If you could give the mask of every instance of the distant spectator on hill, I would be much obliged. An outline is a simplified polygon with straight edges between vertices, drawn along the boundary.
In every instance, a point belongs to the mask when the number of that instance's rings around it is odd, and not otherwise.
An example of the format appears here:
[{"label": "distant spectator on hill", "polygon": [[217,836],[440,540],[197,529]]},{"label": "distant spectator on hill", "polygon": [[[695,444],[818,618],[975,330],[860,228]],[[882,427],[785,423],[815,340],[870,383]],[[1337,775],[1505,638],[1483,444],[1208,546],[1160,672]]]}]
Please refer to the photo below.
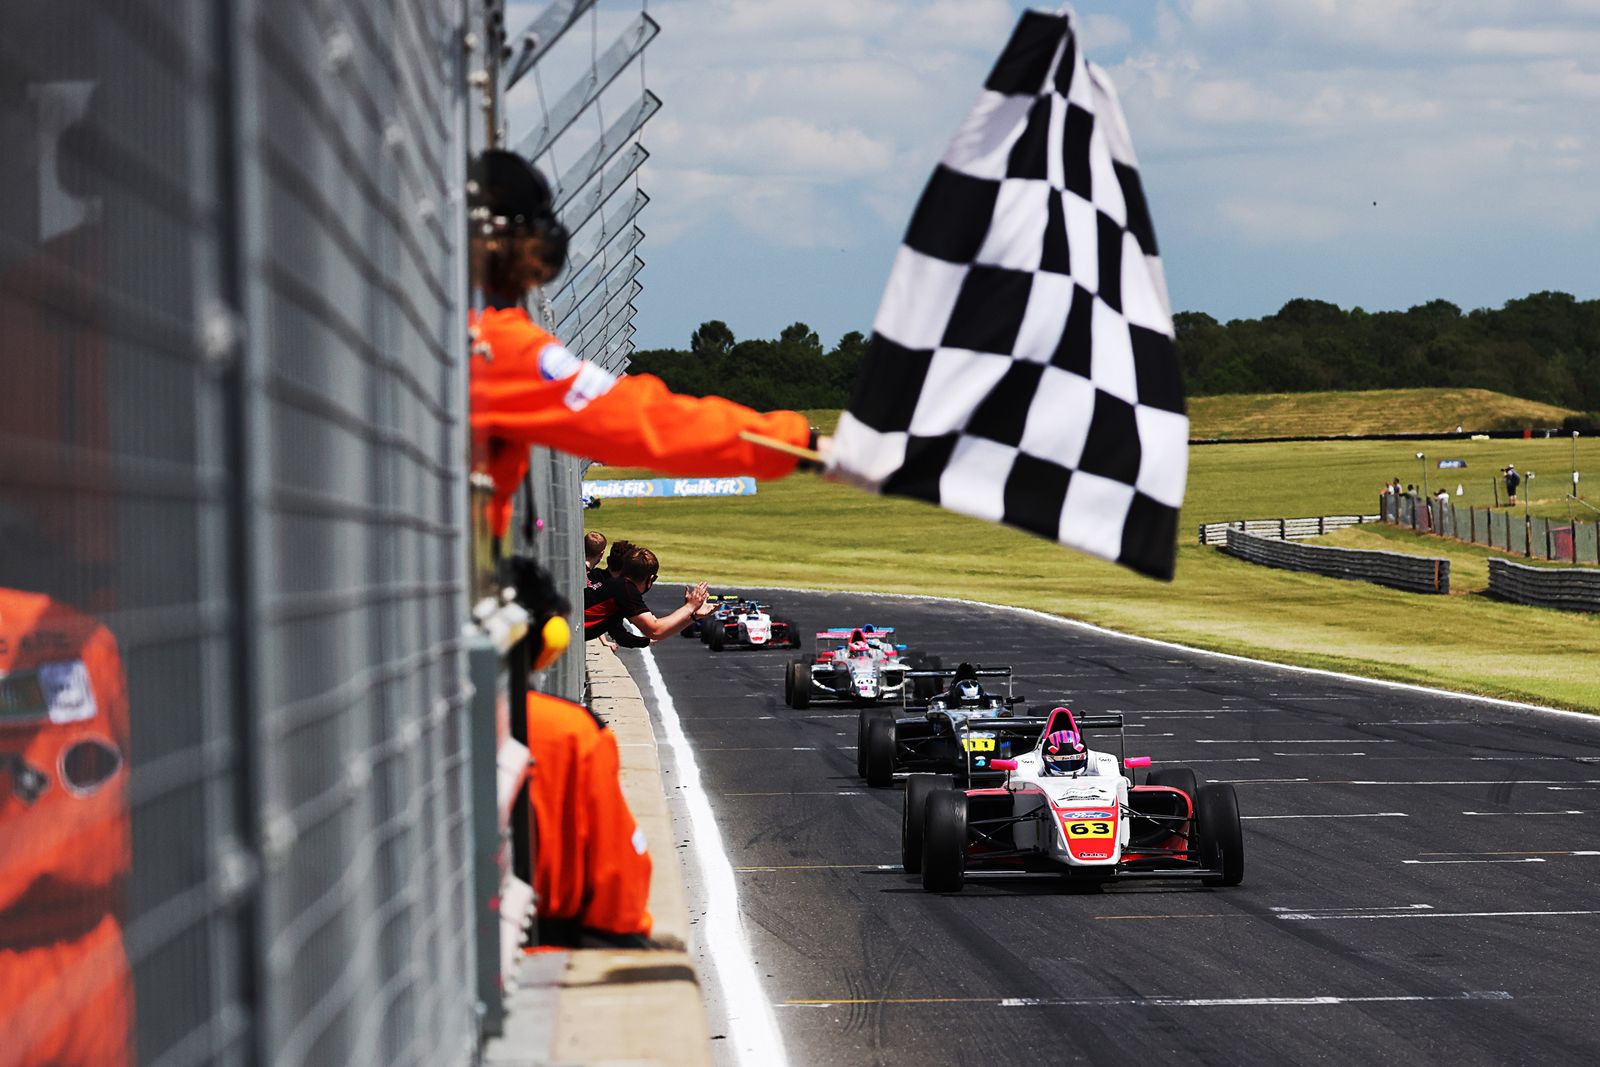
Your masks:
[{"label": "distant spectator on hill", "polygon": [[1517,502],[1516,495],[1522,478],[1513,465],[1508,464],[1503,473],[1507,492],[1509,505],[1515,506]]}]

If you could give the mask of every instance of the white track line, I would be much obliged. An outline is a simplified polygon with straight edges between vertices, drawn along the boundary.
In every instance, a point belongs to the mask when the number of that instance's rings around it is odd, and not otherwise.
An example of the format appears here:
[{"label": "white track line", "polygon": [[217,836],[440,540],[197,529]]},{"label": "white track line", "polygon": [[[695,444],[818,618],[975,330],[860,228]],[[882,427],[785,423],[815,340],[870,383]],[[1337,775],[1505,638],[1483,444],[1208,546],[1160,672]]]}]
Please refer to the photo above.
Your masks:
[{"label": "white track line", "polygon": [[1057,1007],[1145,1007],[1162,1008],[1269,1007],[1311,1007],[1364,1004],[1460,1001],[1510,1001],[1513,995],[1504,991],[1475,991],[1457,994],[1423,995],[1203,998],[1184,998],[1164,996],[1133,997],[1039,998],[989,998],[947,997],[821,1000],[787,1001],[776,1006],[787,1008],[833,1008],[855,1005],[926,1005],[936,1007],[955,1005],[976,1005],[1006,1008]]},{"label": "white track line", "polygon": [[1565,810],[1563,811],[1539,811],[1517,812],[1490,812],[1464,811],[1460,814],[1467,816],[1481,816],[1485,817],[1496,816],[1541,816],[1562,815],[1569,816],[1586,814],[1580,810]]},{"label": "white track line", "polygon": [[738,1063],[755,1067],[787,1067],[787,1055],[772,1006],[764,994],[740,911],[737,882],[690,744],[677,711],[651,650],[646,648],[641,656],[668,746],[672,752],[680,788],[693,830],[692,844],[705,886],[707,903],[703,934],[720,985],[727,1015],[731,1049]]},{"label": "white track line", "polygon": [[1466,702],[1577,719],[1595,723],[1598,717],[1589,713],[1547,707],[1541,705],[1439,689],[1421,685],[1370,678],[1322,669],[1297,666],[1197,648],[1163,640],[1124,633],[1079,620],[1067,618],[1036,610],[954,597],[775,586],[746,586],[765,591],[829,595],[862,596],[915,601],[937,601],[1015,613],[1066,628],[1091,632],[1105,637],[1222,661],[1272,669],[1294,674],[1326,678],[1389,690],[1415,693]]},{"label": "white track line", "polygon": [[1537,917],[1589,916],[1600,914],[1597,910],[1530,910],[1518,911],[1455,912],[1421,911],[1374,914],[1335,914],[1313,913],[1276,916],[1289,921],[1326,921],[1359,920],[1365,921],[1399,919],[1462,918]]},{"label": "white track line", "polygon": [[1383,812],[1381,813],[1322,814],[1255,815],[1240,816],[1241,821],[1260,820],[1310,819],[1344,819],[1410,817],[1407,813],[1393,812]]}]

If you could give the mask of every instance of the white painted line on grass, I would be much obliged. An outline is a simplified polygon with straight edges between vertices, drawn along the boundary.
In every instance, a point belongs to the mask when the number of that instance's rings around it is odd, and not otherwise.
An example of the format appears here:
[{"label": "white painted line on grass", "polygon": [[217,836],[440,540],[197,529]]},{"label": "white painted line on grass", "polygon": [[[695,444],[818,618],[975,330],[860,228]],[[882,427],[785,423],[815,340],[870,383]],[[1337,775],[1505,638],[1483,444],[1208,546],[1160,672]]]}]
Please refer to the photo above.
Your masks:
[{"label": "white painted line on grass", "polygon": [[703,934],[723,995],[727,1015],[731,1049],[739,1064],[755,1067],[787,1067],[787,1055],[770,1001],[764,995],[740,911],[737,882],[687,734],[651,650],[643,649],[641,658],[674,763],[693,832],[692,844],[706,889],[707,903]]},{"label": "white painted line on grass", "polygon": [[1314,819],[1346,819],[1409,817],[1408,813],[1392,812],[1381,812],[1379,813],[1322,814],[1253,815],[1247,816],[1240,816],[1241,821],[1260,820]]},{"label": "white painted line on grass", "polygon": [[1120,632],[1080,620],[1067,618],[1032,609],[996,604],[968,599],[927,594],[905,594],[774,586],[755,586],[762,590],[819,594],[852,595],[916,601],[938,601],[1014,613],[1066,628],[1090,632],[1105,637],[1222,661],[1272,669],[1294,674],[1325,678],[1388,690],[1414,693],[1476,704],[1507,708],[1581,720],[1594,724],[1597,720],[1596,715],[1523,702],[1482,696],[1419,685],[1365,677],[1323,669],[1298,666],[1197,648],[1163,640]]}]

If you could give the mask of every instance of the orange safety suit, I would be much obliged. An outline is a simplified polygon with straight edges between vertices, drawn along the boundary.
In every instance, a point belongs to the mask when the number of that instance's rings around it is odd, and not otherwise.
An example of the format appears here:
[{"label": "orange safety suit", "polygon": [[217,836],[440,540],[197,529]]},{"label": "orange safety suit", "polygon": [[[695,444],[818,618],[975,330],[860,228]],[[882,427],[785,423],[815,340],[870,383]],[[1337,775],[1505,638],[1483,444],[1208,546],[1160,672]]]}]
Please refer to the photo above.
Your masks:
[{"label": "orange safety suit", "polygon": [[539,943],[576,946],[588,939],[611,941],[648,937],[653,923],[647,909],[652,867],[646,844],[620,788],[618,747],[614,735],[585,707],[549,695],[529,692],[527,706],[530,765],[529,784],[533,821]]},{"label": "orange safety suit", "polygon": [[129,711],[123,672],[115,641],[104,625],[43,595],[0,588],[0,1063],[7,1067],[117,1067],[131,1062],[132,986],[119,917],[121,887],[130,868],[131,836],[127,803]]},{"label": "orange safety suit", "polygon": [[612,465],[645,467],[671,476],[751,475],[772,480],[793,472],[796,458],[740,440],[741,432],[752,432],[804,447],[810,438],[807,418],[793,410],[762,413],[719,397],[696,397],[674,394],[657,378],[646,374],[613,378],[597,367],[577,359],[519,307],[489,308],[473,316],[470,396],[472,429],[479,463],[495,483],[489,514],[493,534],[504,535],[510,521],[512,499],[527,469],[529,446],[540,445]]}]

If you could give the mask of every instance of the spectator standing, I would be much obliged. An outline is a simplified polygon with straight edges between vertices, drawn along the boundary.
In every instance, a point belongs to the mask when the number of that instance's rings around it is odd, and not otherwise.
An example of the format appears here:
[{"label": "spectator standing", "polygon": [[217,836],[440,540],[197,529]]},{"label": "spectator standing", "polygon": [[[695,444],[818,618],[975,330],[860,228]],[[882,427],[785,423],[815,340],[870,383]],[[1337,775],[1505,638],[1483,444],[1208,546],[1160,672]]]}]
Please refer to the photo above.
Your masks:
[{"label": "spectator standing", "polygon": [[1514,507],[1517,503],[1516,495],[1522,478],[1513,465],[1508,464],[1503,472],[1508,498],[1508,504]]}]

